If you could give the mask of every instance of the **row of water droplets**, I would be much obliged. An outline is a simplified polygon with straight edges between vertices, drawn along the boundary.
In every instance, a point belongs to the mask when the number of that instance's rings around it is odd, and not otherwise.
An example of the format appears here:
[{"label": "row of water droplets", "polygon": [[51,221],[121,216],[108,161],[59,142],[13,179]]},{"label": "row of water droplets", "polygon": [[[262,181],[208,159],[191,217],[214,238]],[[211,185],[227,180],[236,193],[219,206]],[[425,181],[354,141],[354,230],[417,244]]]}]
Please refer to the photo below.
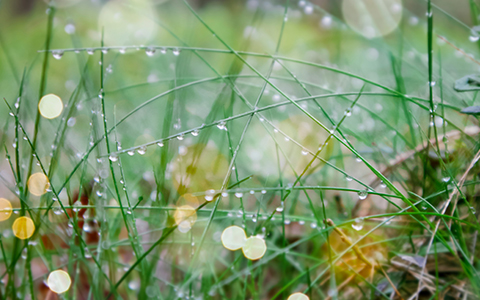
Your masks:
[{"label": "row of water droplets", "polygon": [[174,56],[178,56],[181,52],[181,48],[177,47],[167,47],[147,46],[149,47],[141,46],[129,46],[127,47],[105,47],[91,48],[73,49],[55,50],[51,50],[52,55],[55,59],[60,60],[63,56],[65,52],[73,52],[78,54],[84,52],[85,52],[89,55],[94,55],[98,51],[103,52],[101,53],[106,54],[111,50],[117,50],[121,54],[125,54],[129,50],[136,50],[138,51],[143,49],[145,51],[146,55],[150,57],[154,56],[157,52],[163,54],[167,54],[170,50]]}]

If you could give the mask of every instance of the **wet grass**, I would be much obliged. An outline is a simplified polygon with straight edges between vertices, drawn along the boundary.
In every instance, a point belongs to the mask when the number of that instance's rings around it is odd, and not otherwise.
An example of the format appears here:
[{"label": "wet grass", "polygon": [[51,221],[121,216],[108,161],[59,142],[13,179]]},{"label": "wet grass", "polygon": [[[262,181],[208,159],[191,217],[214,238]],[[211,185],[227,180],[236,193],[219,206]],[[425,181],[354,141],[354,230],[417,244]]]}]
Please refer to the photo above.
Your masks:
[{"label": "wet grass", "polygon": [[[449,13],[449,8],[429,1],[420,2],[422,9],[404,2],[402,22],[394,32],[382,38],[366,39],[349,28],[341,16],[339,4],[322,7],[304,2],[211,4],[200,8],[187,1],[171,1],[156,5],[158,33],[146,44],[112,44],[112,30],[87,25],[97,16],[77,16],[78,12],[101,10],[98,4],[80,4],[77,8],[49,7],[46,14],[35,13],[30,19],[43,24],[27,42],[13,37],[25,26],[11,16],[11,32],[0,29],[1,71],[4,125],[2,133],[1,196],[12,202],[14,214],[1,224],[1,297],[8,299],[49,299],[54,296],[45,282],[51,270],[64,269],[72,278],[72,288],[58,298],[73,299],[285,299],[296,291],[317,299],[476,299],[479,291],[477,247],[478,217],[478,119],[459,113],[464,107],[475,105],[477,92],[459,93],[453,90],[454,80],[475,72],[476,43],[469,42],[470,26],[476,25],[477,2],[465,1],[473,24]],[[259,261],[248,261],[241,252],[226,251],[220,240],[221,231],[231,225],[243,226],[248,236],[257,235],[266,240],[267,252]],[[54,120],[43,119],[37,108],[38,99],[47,92],[61,95],[65,105],[62,115]],[[175,221],[174,213],[187,199],[196,199],[196,222],[188,231]],[[23,241],[12,235],[11,225],[18,216],[32,217],[36,228],[32,237]],[[32,173],[44,173],[52,185],[41,198],[30,194],[27,183]],[[35,42],[41,46],[28,48],[28,54],[14,52],[16,44]],[[77,32],[67,35],[62,31],[74,19]],[[141,16],[142,6],[125,6]]]}]

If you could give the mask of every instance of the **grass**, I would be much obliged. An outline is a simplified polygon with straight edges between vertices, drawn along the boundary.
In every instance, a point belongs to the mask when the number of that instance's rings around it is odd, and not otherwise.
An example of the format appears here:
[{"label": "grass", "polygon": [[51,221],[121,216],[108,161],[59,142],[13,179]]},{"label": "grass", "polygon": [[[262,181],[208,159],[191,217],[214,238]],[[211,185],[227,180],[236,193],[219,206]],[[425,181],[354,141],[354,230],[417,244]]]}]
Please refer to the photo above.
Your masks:
[{"label": "grass", "polygon": [[[452,5],[435,1],[401,1],[402,20],[393,32],[380,38],[366,39],[344,19],[340,2],[328,1],[322,6],[304,1],[199,3],[185,0],[160,2],[151,6],[138,2],[78,3],[72,6],[37,4],[27,17],[6,13],[14,7],[4,2],[0,20],[0,88],[4,102],[0,114],[4,123],[0,138],[2,155],[0,196],[12,202],[13,215],[1,223],[0,250],[0,299],[285,299],[297,291],[316,299],[476,299],[480,288],[477,238],[478,232],[478,119],[461,113],[463,108],[477,104],[477,91],[460,93],[452,88],[457,79],[477,72],[478,42],[468,40],[477,22],[478,3],[471,0]],[[226,251],[219,238],[223,230],[230,225],[242,226],[248,236],[258,235],[266,241],[267,251],[260,260],[250,261],[239,251]],[[65,105],[61,117],[45,120],[36,107],[40,97],[49,93],[60,95]],[[49,290],[47,276],[54,270],[64,269],[73,281],[69,291],[58,295]],[[187,232],[174,218],[176,208],[195,199],[196,221]],[[18,216],[28,216],[36,223],[33,236],[23,241],[15,237],[10,228]],[[27,183],[32,173],[43,173],[52,185],[40,198],[32,194]],[[125,19],[115,20],[104,7],[121,11]],[[122,23],[143,28],[135,34],[123,28]],[[31,35],[24,39],[17,37],[35,24]]]}]

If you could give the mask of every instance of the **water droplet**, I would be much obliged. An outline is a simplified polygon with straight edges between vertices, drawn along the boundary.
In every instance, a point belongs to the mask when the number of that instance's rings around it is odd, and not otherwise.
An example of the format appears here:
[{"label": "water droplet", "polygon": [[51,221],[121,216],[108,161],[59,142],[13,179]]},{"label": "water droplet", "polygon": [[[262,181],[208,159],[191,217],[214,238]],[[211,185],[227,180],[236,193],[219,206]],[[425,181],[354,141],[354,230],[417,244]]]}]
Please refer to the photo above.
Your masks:
[{"label": "water droplet", "polygon": [[244,195],[243,194],[242,192],[236,192],[235,195],[235,197],[240,198]]},{"label": "water droplet", "polygon": [[156,50],[154,49],[156,48],[151,47],[147,47],[145,51],[147,56],[151,57],[154,56]]},{"label": "water droplet", "polygon": [[211,190],[206,191],[205,196],[205,200],[208,201],[212,201],[214,198],[216,191],[213,189],[209,189]]},{"label": "water droplet", "polygon": [[160,48],[160,53],[162,54],[166,54],[167,52],[166,48]]},{"label": "water droplet", "polygon": [[355,219],[351,226],[353,226],[351,227],[357,231],[359,231],[363,229],[364,223],[363,218],[358,218],[356,219]]},{"label": "water droplet", "polygon": [[430,84],[429,85],[432,87],[436,85],[436,81],[432,81],[428,83]]},{"label": "water droplet", "polygon": [[138,147],[137,152],[138,154],[143,155],[145,154],[147,149],[146,150],[146,146],[144,146],[139,148]]},{"label": "water droplet", "polygon": [[68,119],[67,124],[68,127],[73,127],[76,123],[76,118],[72,117]]},{"label": "water droplet", "polygon": [[221,130],[226,130],[226,123],[222,121],[222,123],[221,121],[218,125],[217,123],[217,127]]},{"label": "water droplet", "polygon": [[446,176],[447,177],[443,177],[442,180],[443,182],[447,183],[452,179],[450,177]]},{"label": "water droplet", "polygon": [[309,151],[308,153],[308,150],[305,149],[301,151],[301,154],[305,156],[308,155]]},{"label": "water droplet", "polygon": [[175,56],[178,56],[180,53],[180,49],[176,48],[175,47],[172,51]]},{"label": "water droplet", "polygon": [[87,48],[89,49],[86,49],[87,54],[92,55],[95,53],[95,50],[91,48]]},{"label": "water droplet", "polygon": [[470,37],[469,35],[469,41],[472,42],[478,42],[480,38],[480,37],[475,35],[471,35]]},{"label": "water droplet", "polygon": [[63,51],[53,51],[52,54],[54,58],[58,60],[61,59],[64,53]]},{"label": "water droplet", "polygon": [[310,227],[314,229],[318,227],[317,223],[312,223],[311,222]]},{"label": "water droplet", "polygon": [[308,6],[305,6],[304,11],[305,14],[309,15],[313,13],[314,9],[314,7],[310,5],[306,5]]},{"label": "water droplet", "polygon": [[380,186],[381,188],[385,188],[388,186],[382,181],[381,180]]},{"label": "water droplet", "polygon": [[276,208],[276,211],[279,212],[283,212],[284,208],[283,206],[280,206]]},{"label": "water droplet", "polygon": [[266,194],[268,192],[266,190],[262,190],[261,193],[262,194]]},{"label": "water droplet", "polygon": [[362,200],[366,199],[368,195],[368,192],[366,191],[359,191],[358,194],[359,199]]},{"label": "water droplet", "polygon": [[88,221],[85,221],[83,225],[83,231],[87,232],[87,233],[92,231],[93,228],[90,225]]},{"label": "water droplet", "polygon": [[110,161],[114,162],[118,161],[118,156],[115,154],[113,154],[109,156]]},{"label": "water droplet", "polygon": [[130,150],[126,153],[130,156],[132,156],[136,153],[135,152],[134,150]]},{"label": "water droplet", "polygon": [[356,157],[356,161],[358,162],[362,162],[361,158],[360,157]]},{"label": "water droplet", "polygon": [[345,116],[350,117],[352,114],[351,108],[347,108],[347,110],[345,112]]},{"label": "water droplet", "polygon": [[121,48],[118,50],[120,54],[125,54],[126,53],[126,49],[125,48]]},{"label": "water droplet", "polygon": [[325,16],[321,19],[320,24],[322,27],[327,29],[331,27],[332,23],[332,17],[328,15],[326,16]]},{"label": "water droplet", "polygon": [[181,141],[184,140],[184,134],[181,134],[176,137],[176,138]]},{"label": "water droplet", "polygon": [[351,181],[354,179],[352,177],[347,175],[346,177],[345,177],[347,181]]},{"label": "water droplet", "polygon": [[75,33],[75,29],[76,29],[74,25],[72,24],[67,24],[64,28],[65,32],[70,35]]},{"label": "water droplet", "polygon": [[162,147],[164,146],[164,143],[163,142],[159,142],[158,141],[157,146]]},{"label": "water droplet", "polygon": [[199,131],[197,130],[195,130],[190,133],[194,136],[198,136],[199,135]]},{"label": "water droplet", "polygon": [[101,52],[104,54],[107,54],[109,50],[110,49],[104,48],[102,50],[101,48]]}]

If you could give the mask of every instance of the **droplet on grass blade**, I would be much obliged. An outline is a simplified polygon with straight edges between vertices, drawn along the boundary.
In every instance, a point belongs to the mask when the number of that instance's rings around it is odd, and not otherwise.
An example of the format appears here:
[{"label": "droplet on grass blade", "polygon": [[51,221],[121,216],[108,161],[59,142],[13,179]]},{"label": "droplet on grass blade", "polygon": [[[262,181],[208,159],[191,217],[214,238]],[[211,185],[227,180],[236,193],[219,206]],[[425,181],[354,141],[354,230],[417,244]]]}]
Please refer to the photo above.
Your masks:
[{"label": "droplet on grass blade", "polygon": [[62,57],[64,53],[63,51],[57,50],[59,51],[54,51],[53,50],[52,55],[55,59],[60,60]]}]

